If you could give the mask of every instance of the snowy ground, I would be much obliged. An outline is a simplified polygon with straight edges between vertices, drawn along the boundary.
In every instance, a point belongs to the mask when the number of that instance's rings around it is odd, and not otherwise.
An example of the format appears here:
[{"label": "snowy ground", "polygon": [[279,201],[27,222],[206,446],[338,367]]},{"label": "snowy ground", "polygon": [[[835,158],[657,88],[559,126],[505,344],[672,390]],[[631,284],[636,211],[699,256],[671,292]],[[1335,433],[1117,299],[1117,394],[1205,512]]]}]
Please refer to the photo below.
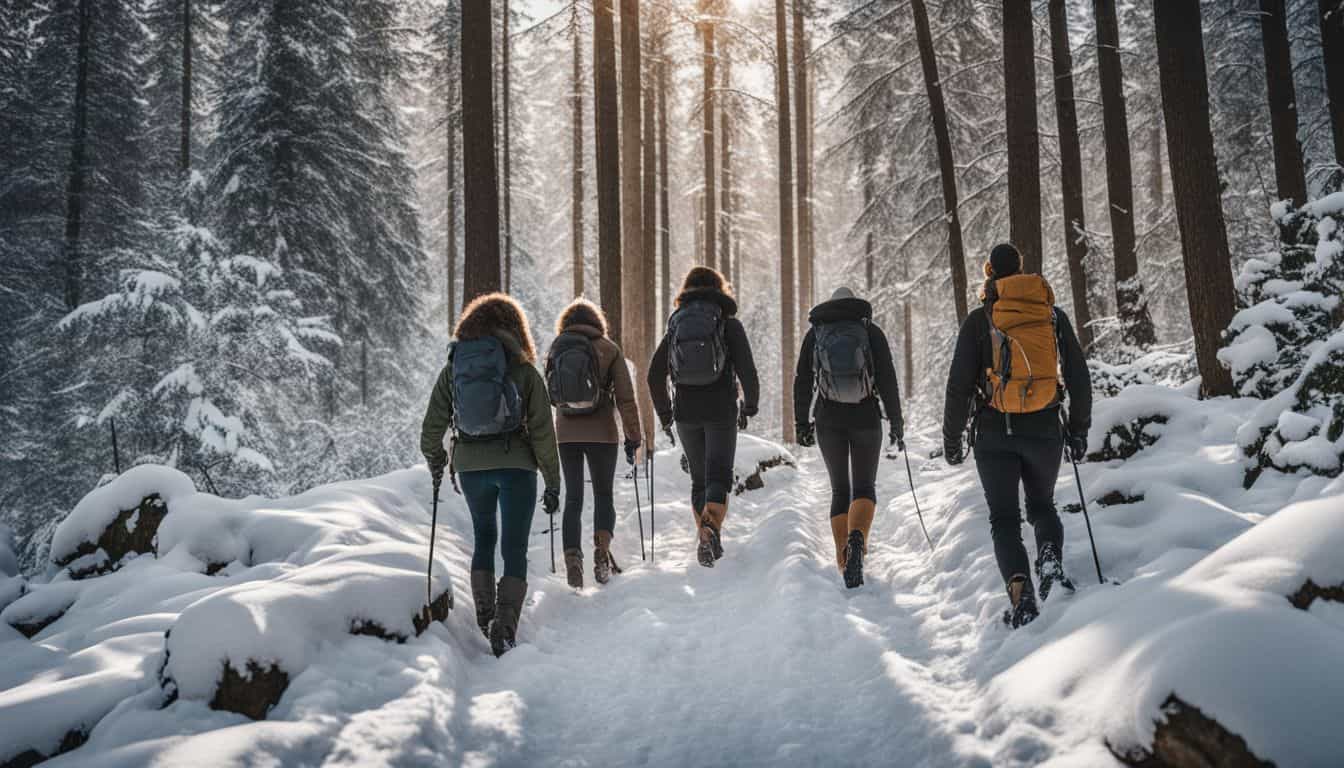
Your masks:
[{"label": "snowy ground", "polygon": [[[920,499],[937,551],[931,555],[916,520],[903,463],[884,459],[865,587],[846,591],[833,565],[825,472],[815,451],[794,449],[800,466],[766,471],[764,488],[733,498],[725,528],[726,557],[712,570],[695,565],[685,478],[671,450],[658,455],[656,563],[641,561],[631,482],[621,481],[616,556],[625,573],[605,587],[573,592],[550,569],[545,519],[537,515],[530,554],[530,598],[522,616],[519,647],[497,661],[476,629],[466,588],[470,539],[467,513],[454,496],[441,505],[438,568],[456,585],[457,605],[445,623],[399,645],[290,615],[312,609],[274,590],[313,594],[342,562],[387,568],[393,588],[330,587],[325,600],[378,602],[388,623],[425,600],[423,578],[412,584],[410,554],[427,547],[429,479],[422,467],[278,501],[223,502],[197,494],[203,508],[232,511],[232,538],[276,547],[211,577],[189,572],[202,558],[141,558],[108,577],[36,586],[24,601],[78,599],[66,615],[30,640],[0,624],[0,763],[27,746],[49,751],[69,728],[98,722],[86,744],[48,765],[825,765],[884,764],[913,766],[1114,765],[1104,740],[1123,748],[1149,744],[1162,700],[1173,691],[1245,738],[1256,755],[1284,766],[1330,765],[1344,750],[1344,733],[1331,722],[1344,698],[1344,604],[1319,600],[1302,612],[1284,598],[1309,578],[1322,585],[1344,584],[1344,481],[1268,474],[1246,492],[1235,438],[1248,402],[1205,402],[1149,394],[1172,418],[1150,428],[1158,441],[1129,460],[1082,466],[1089,501],[1112,492],[1139,502],[1090,508],[1103,568],[1123,585],[1098,586],[1081,514],[1066,514],[1066,566],[1082,590],[1050,602],[1038,622],[1013,634],[997,621],[1004,603],[973,463],[955,469],[927,457],[932,441],[911,440]],[[212,710],[191,691],[161,710],[165,628],[216,626],[215,654],[273,652],[294,667],[289,689],[264,722]],[[189,677],[218,667],[195,650],[170,658]],[[222,626],[200,621],[211,603],[244,610]],[[1140,407],[1123,399],[1102,404],[1099,424]],[[269,620],[309,641],[300,646],[268,636]],[[1058,501],[1077,500],[1071,471],[1060,478]]]}]

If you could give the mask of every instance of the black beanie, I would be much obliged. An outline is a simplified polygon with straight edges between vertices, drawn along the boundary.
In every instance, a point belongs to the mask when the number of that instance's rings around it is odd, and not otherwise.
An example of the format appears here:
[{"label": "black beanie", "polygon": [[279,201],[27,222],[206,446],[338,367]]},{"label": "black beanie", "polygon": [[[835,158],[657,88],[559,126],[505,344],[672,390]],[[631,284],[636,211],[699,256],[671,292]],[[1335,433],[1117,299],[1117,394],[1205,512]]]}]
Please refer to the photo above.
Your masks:
[{"label": "black beanie", "polygon": [[992,247],[989,260],[993,278],[1002,278],[1017,274],[1022,270],[1022,258],[1020,253],[1013,244],[1005,242]]}]

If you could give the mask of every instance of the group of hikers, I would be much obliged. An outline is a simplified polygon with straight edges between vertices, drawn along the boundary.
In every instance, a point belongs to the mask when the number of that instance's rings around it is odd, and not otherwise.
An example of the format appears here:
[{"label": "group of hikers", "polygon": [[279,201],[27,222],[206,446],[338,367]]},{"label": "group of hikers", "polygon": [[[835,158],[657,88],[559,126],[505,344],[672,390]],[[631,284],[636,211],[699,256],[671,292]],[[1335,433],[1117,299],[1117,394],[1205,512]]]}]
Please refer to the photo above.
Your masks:
[{"label": "group of hikers", "polygon": [[[604,310],[588,300],[577,298],[561,312],[542,371],[524,310],[507,294],[493,293],[474,298],[458,320],[446,365],[437,378],[422,425],[421,444],[437,496],[445,471],[465,499],[473,521],[474,543],[470,580],[477,622],[497,656],[514,646],[527,587],[527,552],[540,472],[543,508],[548,517],[560,512],[563,483],[562,541],[567,583],[577,589],[585,583],[581,528],[585,464],[593,495],[593,578],[605,585],[616,567],[611,552],[616,516],[613,488],[620,447],[633,468],[644,446],[633,376],[620,347],[610,338]],[[1014,245],[995,245],[984,268],[983,306],[972,312],[960,328],[946,390],[943,455],[950,465],[965,461],[967,433],[989,507],[995,553],[1011,606],[1004,619],[1017,628],[1031,621],[1054,588],[1074,589],[1062,570],[1063,529],[1053,502],[1053,490],[1065,449],[1077,460],[1084,454],[1092,404],[1087,365],[1074,331],[1044,277],[1022,273],[1022,257]],[[798,445],[819,447],[833,489],[829,513],[838,570],[849,589],[863,585],[863,563],[877,506],[876,481],[882,450],[884,412],[890,445],[905,450],[899,385],[887,337],[873,320],[872,305],[844,287],[809,312],[810,329],[801,344],[793,386]],[[663,337],[647,367],[647,384],[662,431],[682,448],[690,475],[697,562],[710,568],[724,555],[723,533],[733,481],[737,435],[758,412],[760,388],[751,346],[729,281],[713,268],[695,266],[686,276]],[[1038,544],[1034,572],[1022,539],[1018,485]],[[496,549],[503,558],[504,574],[495,582]]]}]

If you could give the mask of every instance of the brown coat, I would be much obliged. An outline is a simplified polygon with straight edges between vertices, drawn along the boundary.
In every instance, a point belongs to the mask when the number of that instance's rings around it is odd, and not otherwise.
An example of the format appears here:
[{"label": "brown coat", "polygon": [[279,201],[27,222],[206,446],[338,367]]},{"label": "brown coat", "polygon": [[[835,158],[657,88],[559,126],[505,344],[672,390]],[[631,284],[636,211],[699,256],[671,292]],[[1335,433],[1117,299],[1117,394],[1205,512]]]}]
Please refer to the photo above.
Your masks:
[{"label": "brown coat", "polygon": [[558,443],[621,443],[621,433],[617,426],[616,415],[618,409],[626,440],[639,442],[640,438],[639,412],[632,380],[621,349],[602,333],[601,329],[592,325],[577,323],[563,327],[563,331],[580,333],[591,339],[598,359],[599,372],[614,395],[614,402],[610,398],[594,413],[580,416],[568,415],[557,412],[554,417]]}]

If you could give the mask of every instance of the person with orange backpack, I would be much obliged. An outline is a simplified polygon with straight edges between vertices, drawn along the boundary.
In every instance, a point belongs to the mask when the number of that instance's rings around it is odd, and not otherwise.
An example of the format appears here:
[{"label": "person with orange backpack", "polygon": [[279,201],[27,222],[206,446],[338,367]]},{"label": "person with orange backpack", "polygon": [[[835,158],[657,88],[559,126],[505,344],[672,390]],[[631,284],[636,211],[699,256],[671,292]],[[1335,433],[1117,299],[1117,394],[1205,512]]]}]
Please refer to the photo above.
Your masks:
[{"label": "person with orange backpack", "polygon": [[[1011,605],[1004,618],[1013,629],[1031,622],[1038,614],[1037,592],[1021,532],[1019,484],[1025,493],[1027,519],[1034,529],[1037,553],[1035,568],[1041,602],[1057,587],[1074,590],[1062,567],[1063,529],[1052,496],[1065,449],[1077,461],[1085,455],[1092,405],[1090,377],[1084,353],[1065,312],[1054,304],[1054,294],[1048,282],[1040,275],[1022,273],[1022,258],[1016,247],[1006,242],[994,247],[984,268],[987,279],[980,293],[984,305],[970,313],[960,329],[947,383],[943,428],[945,459],[954,466],[964,462],[963,432],[967,429],[988,506],[996,558]],[[1069,409],[1064,432],[1061,410],[1067,394]]]}]

